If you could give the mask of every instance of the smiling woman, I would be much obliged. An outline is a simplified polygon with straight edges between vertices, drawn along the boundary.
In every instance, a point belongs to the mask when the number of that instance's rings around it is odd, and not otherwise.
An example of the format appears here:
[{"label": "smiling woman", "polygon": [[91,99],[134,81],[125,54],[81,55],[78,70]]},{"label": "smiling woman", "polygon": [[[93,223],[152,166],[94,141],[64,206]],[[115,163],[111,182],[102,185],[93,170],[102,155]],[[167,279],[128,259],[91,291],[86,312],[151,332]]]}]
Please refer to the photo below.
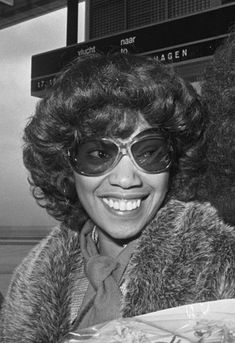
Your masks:
[{"label": "smiling woman", "polygon": [[197,183],[205,168],[205,134],[207,126],[207,113],[197,92],[169,68],[150,58],[125,54],[101,55],[96,54],[77,59],[61,73],[51,91],[39,104],[34,115],[25,128],[24,163],[30,172],[34,198],[62,224],[53,230],[29,255],[17,269],[2,309],[1,343],[28,342],[55,343],[71,330],[86,327],[120,317],[128,317],[194,302],[234,297],[234,266],[235,242],[234,230],[223,222],[210,204],[193,201],[197,193]]}]

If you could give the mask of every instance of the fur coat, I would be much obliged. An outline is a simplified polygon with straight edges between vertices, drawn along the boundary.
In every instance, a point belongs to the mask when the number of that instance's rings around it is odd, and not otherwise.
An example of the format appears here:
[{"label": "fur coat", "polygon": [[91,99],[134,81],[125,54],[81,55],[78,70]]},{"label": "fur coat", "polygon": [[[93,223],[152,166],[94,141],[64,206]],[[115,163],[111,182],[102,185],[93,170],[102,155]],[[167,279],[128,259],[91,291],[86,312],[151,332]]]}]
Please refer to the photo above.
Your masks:
[{"label": "fur coat", "polygon": [[[124,317],[132,316],[190,303],[228,298],[235,298],[235,230],[220,220],[215,209],[208,203],[201,204],[196,202],[185,203],[175,200],[170,200],[158,213],[156,217],[144,230],[128,267],[128,281],[122,311]],[[55,343],[70,330],[72,321],[71,312],[77,311],[75,297],[76,292],[79,288],[79,276],[82,272],[83,266],[83,261],[80,251],[78,233],[62,228],[56,228],[32,250],[15,271],[1,314],[0,325],[0,343]]]}]

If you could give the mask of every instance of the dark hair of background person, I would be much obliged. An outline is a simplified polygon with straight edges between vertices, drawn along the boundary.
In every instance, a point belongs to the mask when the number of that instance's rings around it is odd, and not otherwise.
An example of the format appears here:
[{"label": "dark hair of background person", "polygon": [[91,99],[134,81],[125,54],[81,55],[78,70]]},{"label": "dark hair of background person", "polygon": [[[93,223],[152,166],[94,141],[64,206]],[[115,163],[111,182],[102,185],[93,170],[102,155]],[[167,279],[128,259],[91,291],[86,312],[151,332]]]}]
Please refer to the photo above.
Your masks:
[{"label": "dark hair of background person", "polygon": [[210,201],[213,206],[217,209],[220,216],[227,224],[235,225],[235,32],[234,30],[219,48],[214,55],[213,59],[205,71],[202,87],[202,97],[208,108],[208,113],[209,123],[206,135],[207,147],[207,151],[205,159],[206,171],[198,180],[197,198],[202,201]]},{"label": "dark hair of background person", "polygon": [[203,155],[204,139],[203,133],[206,125],[205,109],[198,95],[191,85],[175,74],[171,68],[162,65],[155,60],[141,56],[114,54],[109,56],[99,55],[93,55],[75,60],[58,78],[50,94],[38,103],[35,115],[29,121],[25,129],[24,138],[25,143],[23,151],[24,163],[30,174],[29,178],[33,194],[40,205],[44,207],[55,218],[75,230],[79,223],[83,223],[87,217],[78,199],[75,188],[72,171],[67,158],[67,150],[71,147],[76,129],[80,138],[95,134],[97,136],[110,135],[124,138],[129,136],[134,130],[138,122],[138,113],[142,114],[149,124],[156,125],[168,131],[170,135],[174,151],[173,156],[173,165],[171,169],[171,183],[169,193],[173,190],[179,196],[185,200],[194,200],[198,176],[205,170]]}]

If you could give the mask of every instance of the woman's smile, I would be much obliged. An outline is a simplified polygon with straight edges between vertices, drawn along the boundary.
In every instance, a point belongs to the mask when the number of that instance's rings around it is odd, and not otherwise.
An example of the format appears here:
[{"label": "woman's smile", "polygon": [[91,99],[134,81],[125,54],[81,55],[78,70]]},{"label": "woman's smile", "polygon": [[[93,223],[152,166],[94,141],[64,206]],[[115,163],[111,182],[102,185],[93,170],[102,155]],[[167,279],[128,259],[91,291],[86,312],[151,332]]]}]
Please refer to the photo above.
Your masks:
[{"label": "woman's smile", "polygon": [[132,190],[129,192],[123,192],[119,193],[115,192],[104,192],[106,193],[100,195],[99,197],[103,203],[106,209],[110,210],[111,212],[112,213],[121,215],[124,214],[128,215],[130,213],[141,208],[143,201],[143,200],[147,198],[149,194],[149,191],[145,191],[141,190],[141,191]]},{"label": "woman's smile", "polygon": [[109,208],[115,210],[113,211],[129,212],[134,210],[140,207],[141,205],[141,199],[135,199],[129,200],[125,199],[109,198],[102,198],[103,201]]}]

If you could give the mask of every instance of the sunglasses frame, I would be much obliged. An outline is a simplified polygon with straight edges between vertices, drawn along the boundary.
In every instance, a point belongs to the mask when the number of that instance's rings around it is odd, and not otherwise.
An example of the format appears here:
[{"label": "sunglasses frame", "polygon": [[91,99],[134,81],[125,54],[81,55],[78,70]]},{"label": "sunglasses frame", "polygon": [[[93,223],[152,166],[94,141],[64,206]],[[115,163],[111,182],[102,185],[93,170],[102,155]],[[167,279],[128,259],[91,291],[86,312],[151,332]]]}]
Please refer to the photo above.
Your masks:
[{"label": "sunglasses frame", "polygon": [[[77,169],[77,160],[74,151],[76,150],[75,146],[80,144],[78,137],[77,132],[76,132],[74,141],[71,147],[67,153],[71,167],[77,173],[81,175],[88,176],[94,176],[92,177],[104,175],[108,173],[115,168],[123,156],[128,155],[135,167],[142,172],[149,174],[158,174],[166,171],[170,168],[172,160],[171,156],[172,154],[172,147],[169,134],[164,130],[157,127],[153,127],[140,132],[130,141],[125,143],[123,143],[108,137],[104,137],[97,139],[91,137],[82,141],[82,142],[95,141],[107,141],[113,143],[118,149],[117,154],[113,162],[105,171],[97,173],[88,173],[81,170]],[[132,151],[132,147],[135,143],[140,142],[147,138],[158,138],[167,142],[169,149],[169,158],[170,160],[166,167],[153,171],[149,171],[139,166],[134,157]]]}]

